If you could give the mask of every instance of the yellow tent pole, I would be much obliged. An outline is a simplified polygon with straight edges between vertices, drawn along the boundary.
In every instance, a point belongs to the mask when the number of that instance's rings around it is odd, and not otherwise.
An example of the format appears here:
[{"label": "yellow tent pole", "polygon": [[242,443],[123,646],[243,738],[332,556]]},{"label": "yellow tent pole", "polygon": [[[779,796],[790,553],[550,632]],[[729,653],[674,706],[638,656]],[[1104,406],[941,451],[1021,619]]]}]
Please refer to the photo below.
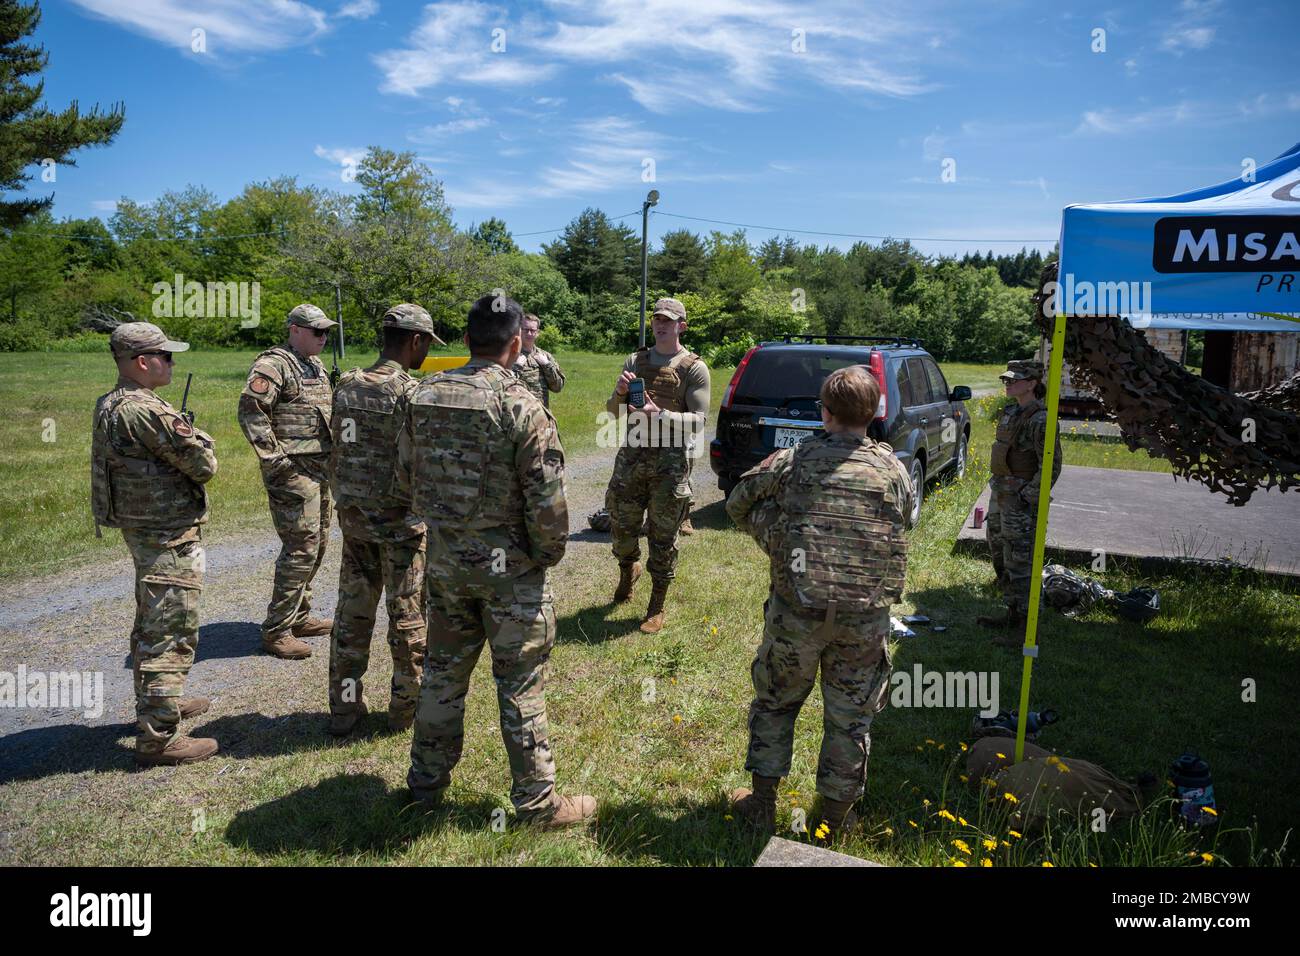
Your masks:
[{"label": "yellow tent pole", "polygon": [[1054,321],[1047,393],[1047,420],[1041,471],[1030,582],[1031,583],[1027,615],[1015,756],[1016,763],[1023,759],[1028,716],[1030,684],[1033,664],[1038,652],[1036,637],[1041,595],[1041,581],[1055,453],[1060,388],[1063,366],[1064,339],[1066,315],[1059,311]]}]

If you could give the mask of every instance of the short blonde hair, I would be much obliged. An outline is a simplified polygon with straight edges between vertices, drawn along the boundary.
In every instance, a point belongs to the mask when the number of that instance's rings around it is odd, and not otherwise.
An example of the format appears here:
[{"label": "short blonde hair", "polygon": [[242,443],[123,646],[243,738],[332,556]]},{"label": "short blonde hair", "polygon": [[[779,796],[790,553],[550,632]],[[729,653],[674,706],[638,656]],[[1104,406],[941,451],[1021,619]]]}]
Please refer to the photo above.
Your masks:
[{"label": "short blonde hair", "polygon": [[819,397],[824,409],[843,425],[857,427],[868,425],[875,418],[881,392],[876,379],[862,366],[856,365],[839,369],[831,373],[822,384]]}]

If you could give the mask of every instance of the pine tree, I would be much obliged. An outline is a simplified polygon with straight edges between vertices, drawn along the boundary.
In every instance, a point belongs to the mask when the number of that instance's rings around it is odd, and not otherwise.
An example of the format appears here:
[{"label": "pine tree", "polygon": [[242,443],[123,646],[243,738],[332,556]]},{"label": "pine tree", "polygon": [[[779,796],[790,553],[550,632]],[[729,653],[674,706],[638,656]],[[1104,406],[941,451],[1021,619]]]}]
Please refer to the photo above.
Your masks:
[{"label": "pine tree", "polygon": [[[124,121],[124,108],[120,103],[104,114],[97,106],[83,116],[75,101],[59,114],[40,104],[44,81],[27,82],[27,77],[36,77],[47,67],[49,56],[43,47],[20,42],[34,32],[40,20],[39,4],[26,5],[13,0],[0,0],[0,190],[21,191],[32,176],[24,173],[26,167],[39,164],[45,169],[57,170],[58,165],[76,166],[69,154],[87,145],[107,145],[117,135]],[[10,230],[52,205],[53,196],[0,201],[0,229]]]}]

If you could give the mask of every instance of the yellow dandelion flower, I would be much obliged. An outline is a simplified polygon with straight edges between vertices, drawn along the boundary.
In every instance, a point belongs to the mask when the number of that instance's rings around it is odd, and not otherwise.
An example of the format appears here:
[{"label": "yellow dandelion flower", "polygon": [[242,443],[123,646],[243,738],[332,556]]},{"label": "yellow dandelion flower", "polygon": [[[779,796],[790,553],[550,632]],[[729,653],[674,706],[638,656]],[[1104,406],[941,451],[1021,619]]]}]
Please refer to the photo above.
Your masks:
[{"label": "yellow dandelion flower", "polygon": [[1203,860],[1208,863],[1213,862],[1214,858],[1213,854],[1208,852],[1204,852],[1200,854],[1202,859]]},{"label": "yellow dandelion flower", "polygon": [[997,752],[996,757],[1000,759],[1006,759],[1006,755],[1005,754],[1001,752]]},{"label": "yellow dandelion flower", "polygon": [[673,715],[673,723],[681,723],[683,718],[679,715]]},{"label": "yellow dandelion flower", "polygon": [[729,814],[728,814],[724,816],[724,820],[729,821],[733,820],[733,815]]},{"label": "yellow dandelion flower", "polygon": [[964,742],[959,742],[959,746],[962,752],[966,752],[969,749],[967,744]]},{"label": "yellow dandelion flower", "polygon": [[1208,814],[1212,816],[1217,817],[1217,811],[1212,807],[1205,806],[1201,808],[1202,812]]},{"label": "yellow dandelion flower", "polygon": [[1088,866],[1092,868],[1098,868],[1097,864],[1093,863],[1094,862],[1088,861]]},{"label": "yellow dandelion flower", "polygon": [[963,774],[959,775],[959,779],[964,783],[969,781],[969,777]]},{"label": "yellow dandelion flower", "polygon": [[956,818],[952,813],[945,809],[941,809],[938,814],[940,817],[951,821],[956,822]]},{"label": "yellow dandelion flower", "polygon": [[712,636],[716,636],[718,632],[718,628],[714,625],[711,629],[711,634]]},{"label": "yellow dandelion flower", "polygon": [[993,865],[992,861],[989,857],[984,857],[981,861],[981,867],[992,867]]},{"label": "yellow dandelion flower", "polygon": [[1000,845],[1004,847],[1010,848],[1011,844],[1007,841],[1006,840],[1002,840],[1001,842],[1000,840]]},{"label": "yellow dandelion flower", "polygon": [[1014,830],[1008,830],[1008,834],[1014,838],[1021,838],[1022,834],[1018,831]]},{"label": "yellow dandelion flower", "polygon": [[936,743],[933,739],[927,738],[926,738],[924,742],[928,745],[933,745]]},{"label": "yellow dandelion flower", "polygon": [[893,829],[889,827],[885,827],[883,830],[884,835],[891,837],[894,835]]},{"label": "yellow dandelion flower", "polygon": [[950,842],[951,844],[963,853],[967,855],[971,855],[972,851],[968,844],[964,841],[959,839],[955,839]]},{"label": "yellow dandelion flower", "polygon": [[960,825],[964,827],[969,826],[968,820],[967,822],[964,817],[958,817],[958,821]]},{"label": "yellow dandelion flower", "polygon": [[983,838],[981,842],[985,849],[991,851],[996,849],[998,845],[998,841],[991,838]]},{"label": "yellow dandelion flower", "polygon": [[942,743],[937,744],[937,749],[941,750],[945,750],[946,744]]},{"label": "yellow dandelion flower", "polygon": [[957,859],[950,860],[950,865],[956,867],[966,867],[967,865],[965,861]]},{"label": "yellow dandelion flower", "polygon": [[1053,865],[1050,861],[1044,860],[1040,866],[1050,868],[1054,867],[1054,863]]},{"label": "yellow dandelion flower", "polygon": [[928,807],[931,805],[931,801],[927,798],[923,798],[922,802],[924,806]]},{"label": "yellow dandelion flower", "polygon": [[995,780],[988,778],[984,778],[983,781],[984,785],[990,788],[994,788],[998,785]]}]

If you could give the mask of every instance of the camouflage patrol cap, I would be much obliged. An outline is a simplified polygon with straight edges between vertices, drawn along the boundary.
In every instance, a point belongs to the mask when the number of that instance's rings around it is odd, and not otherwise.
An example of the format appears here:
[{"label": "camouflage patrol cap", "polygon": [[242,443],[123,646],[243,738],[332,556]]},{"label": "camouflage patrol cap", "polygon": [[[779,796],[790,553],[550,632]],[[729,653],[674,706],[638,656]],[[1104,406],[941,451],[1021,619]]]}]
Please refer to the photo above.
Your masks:
[{"label": "camouflage patrol cap", "polygon": [[418,305],[410,303],[401,303],[390,308],[384,315],[382,319],[382,325],[386,328],[397,328],[434,335],[432,320],[428,312]]},{"label": "camouflage patrol cap", "polygon": [[134,357],[146,352],[153,351],[182,352],[189,349],[189,343],[169,340],[159,326],[146,322],[130,322],[118,325],[110,335],[110,349],[115,358]]},{"label": "camouflage patrol cap", "polygon": [[654,303],[652,317],[663,315],[682,321],[686,321],[686,311],[684,305],[678,300],[674,298],[660,298]]},{"label": "camouflage patrol cap", "polygon": [[288,325],[297,325],[318,330],[326,330],[335,326],[338,323],[328,318],[324,311],[314,305],[308,303],[304,303],[294,307],[288,314],[287,319]]},{"label": "camouflage patrol cap", "polygon": [[1000,374],[999,378],[1005,382],[1033,379],[1042,380],[1044,375],[1044,369],[1040,362],[1032,360],[1010,360],[1006,371]]}]

